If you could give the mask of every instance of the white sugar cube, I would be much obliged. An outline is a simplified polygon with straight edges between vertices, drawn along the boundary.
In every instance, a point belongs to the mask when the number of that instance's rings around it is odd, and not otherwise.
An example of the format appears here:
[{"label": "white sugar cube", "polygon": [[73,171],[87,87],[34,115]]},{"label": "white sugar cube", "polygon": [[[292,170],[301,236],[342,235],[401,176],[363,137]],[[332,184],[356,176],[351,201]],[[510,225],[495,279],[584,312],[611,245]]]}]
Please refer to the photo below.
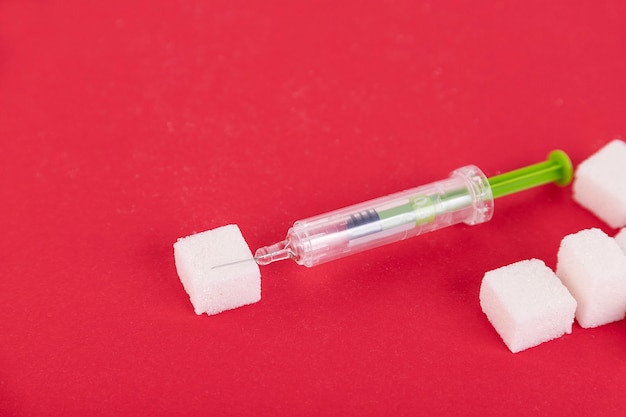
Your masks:
[{"label": "white sugar cube", "polygon": [[592,212],[610,226],[616,228],[626,226],[626,143],[617,139],[610,142],[597,152],[578,165],[573,184],[573,199]]},{"label": "white sugar cube", "polygon": [[626,228],[624,228],[619,231],[615,237],[615,240],[620,247],[626,255]]},{"label": "white sugar cube", "polygon": [[487,317],[512,353],[516,353],[571,332],[576,308],[576,302],[554,273],[542,260],[530,259],[517,262],[488,272],[484,275],[480,290],[480,305]]},{"label": "white sugar cube", "polygon": [[[259,301],[261,297],[261,289],[260,270],[253,257],[250,249],[244,239],[237,225],[229,225],[178,239],[174,246],[174,254],[177,271],[184,288],[189,295],[196,314],[200,315],[205,312],[210,315]],[[234,264],[222,266],[230,263]]]},{"label": "white sugar cube", "polygon": [[616,242],[602,231],[594,228],[581,231],[563,238],[558,252],[557,275],[568,289],[577,301],[576,321],[584,328],[595,327],[612,322],[623,319],[626,312],[626,257]]}]

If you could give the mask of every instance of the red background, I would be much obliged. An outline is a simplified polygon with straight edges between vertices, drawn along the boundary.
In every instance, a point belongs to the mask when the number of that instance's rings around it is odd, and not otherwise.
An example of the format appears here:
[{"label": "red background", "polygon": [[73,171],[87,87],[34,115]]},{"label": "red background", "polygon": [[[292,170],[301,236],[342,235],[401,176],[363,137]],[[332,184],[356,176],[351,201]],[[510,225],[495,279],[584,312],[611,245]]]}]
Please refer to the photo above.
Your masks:
[{"label": "red background", "polygon": [[294,220],[446,177],[454,169],[472,162],[491,175],[543,160],[554,147],[566,150],[576,164],[613,138],[626,136],[626,3],[617,0],[579,2],[405,1],[63,1],[3,0],[0,9],[0,416],[218,415],[624,415],[626,377],[626,321],[586,330],[575,325],[572,334],[515,355],[509,352],[479,308],[478,293],[483,272],[518,260],[538,257],[554,268],[561,237],[591,226],[616,233],[571,200],[571,188],[544,187],[498,200],[493,221],[479,226],[457,226],[310,269],[286,262],[263,267],[263,298],[260,303],[210,317],[195,315],[175,271],[172,246],[177,237],[237,222],[252,249],[281,240]]}]

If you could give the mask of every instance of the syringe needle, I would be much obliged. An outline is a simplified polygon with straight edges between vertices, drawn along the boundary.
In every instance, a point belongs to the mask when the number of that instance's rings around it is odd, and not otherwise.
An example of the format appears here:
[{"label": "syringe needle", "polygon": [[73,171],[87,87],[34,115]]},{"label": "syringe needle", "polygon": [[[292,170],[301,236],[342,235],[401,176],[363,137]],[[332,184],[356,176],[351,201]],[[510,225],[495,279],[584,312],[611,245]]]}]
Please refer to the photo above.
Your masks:
[{"label": "syringe needle", "polygon": [[262,266],[276,261],[288,259],[294,255],[288,242],[284,241],[283,242],[279,242],[272,245],[259,248],[256,252],[253,258],[243,259],[213,266],[211,269],[216,269],[246,262],[252,260]]},{"label": "syringe needle", "polygon": [[216,265],[210,268],[213,269],[218,269],[224,267],[235,265],[242,263],[252,261],[250,260],[256,261],[256,259],[254,258],[249,258],[247,259],[243,259],[227,263]]}]

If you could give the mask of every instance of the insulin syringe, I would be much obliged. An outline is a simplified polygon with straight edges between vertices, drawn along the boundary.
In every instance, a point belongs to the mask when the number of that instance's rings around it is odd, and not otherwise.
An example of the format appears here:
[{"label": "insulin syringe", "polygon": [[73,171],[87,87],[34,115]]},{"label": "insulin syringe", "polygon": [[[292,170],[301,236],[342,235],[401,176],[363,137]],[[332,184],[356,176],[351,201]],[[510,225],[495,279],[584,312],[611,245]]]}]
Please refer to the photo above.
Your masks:
[{"label": "insulin syringe", "polygon": [[473,225],[489,221],[493,215],[494,199],[551,182],[564,186],[571,182],[573,169],[569,158],[563,151],[555,150],[550,153],[546,161],[489,178],[484,175],[480,169],[472,165],[457,169],[446,179],[295,222],[287,233],[286,239],[278,243],[258,249],[253,257],[258,265],[265,265],[280,260],[291,259],[299,264],[309,267],[452,225],[462,223]]}]

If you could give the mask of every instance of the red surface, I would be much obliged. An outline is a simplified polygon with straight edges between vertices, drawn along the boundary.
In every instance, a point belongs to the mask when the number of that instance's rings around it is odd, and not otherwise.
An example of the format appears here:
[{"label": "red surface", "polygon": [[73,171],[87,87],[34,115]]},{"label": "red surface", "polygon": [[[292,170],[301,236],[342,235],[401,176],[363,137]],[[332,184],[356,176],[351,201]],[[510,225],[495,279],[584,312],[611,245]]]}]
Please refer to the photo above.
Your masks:
[{"label": "red surface", "polygon": [[518,354],[510,354],[479,308],[478,293],[483,272],[519,260],[538,256],[553,268],[561,237],[589,226],[616,233],[571,201],[571,189],[548,186],[497,201],[494,220],[478,227],[458,226],[310,269],[285,262],[263,268],[263,298],[260,303],[211,317],[195,315],[174,269],[172,246],[177,237],[236,222],[253,248],[280,240],[294,220],[446,177],[451,170],[472,162],[491,175],[542,160],[552,148],[564,148],[576,164],[613,138],[626,136],[626,4],[619,1],[575,2],[513,1],[509,2],[217,1],[61,1],[7,0],[0,2],[0,175],[0,416],[241,415],[624,415],[626,374],[626,321],[586,330],[575,324],[573,334]]}]

